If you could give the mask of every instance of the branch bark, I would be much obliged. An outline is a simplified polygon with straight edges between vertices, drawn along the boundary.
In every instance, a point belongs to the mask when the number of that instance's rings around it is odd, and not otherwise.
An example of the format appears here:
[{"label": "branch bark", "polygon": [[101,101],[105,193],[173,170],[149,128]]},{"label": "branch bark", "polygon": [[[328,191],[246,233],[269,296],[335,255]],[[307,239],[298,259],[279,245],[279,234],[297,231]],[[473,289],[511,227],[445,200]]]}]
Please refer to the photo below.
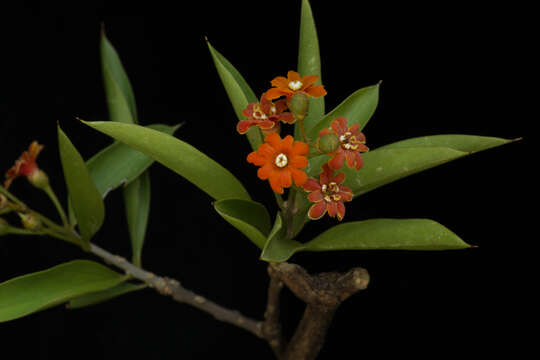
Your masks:
[{"label": "branch bark", "polygon": [[175,301],[188,304],[212,315],[218,320],[234,325],[250,332],[260,338],[264,338],[262,330],[263,323],[245,316],[235,310],[228,309],[209,300],[183,287],[177,280],[166,277],[161,277],[134,265],[122,257],[114,255],[91,243],[90,251],[94,254],[102,258],[107,262],[123,270],[128,274],[137,279],[147,284],[163,295],[171,296]]}]

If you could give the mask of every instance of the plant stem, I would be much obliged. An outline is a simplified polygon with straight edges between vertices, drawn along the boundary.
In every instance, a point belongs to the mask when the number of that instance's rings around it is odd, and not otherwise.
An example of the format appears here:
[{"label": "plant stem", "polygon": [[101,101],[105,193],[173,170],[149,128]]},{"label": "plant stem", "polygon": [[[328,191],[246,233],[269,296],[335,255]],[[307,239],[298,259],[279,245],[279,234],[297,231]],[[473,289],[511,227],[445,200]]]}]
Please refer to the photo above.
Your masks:
[{"label": "plant stem", "polygon": [[69,223],[65,212],[56,195],[53,190],[50,186],[48,186],[42,190],[44,190],[44,191],[49,197],[55,206],[58,212],[65,227],[69,227]]}]

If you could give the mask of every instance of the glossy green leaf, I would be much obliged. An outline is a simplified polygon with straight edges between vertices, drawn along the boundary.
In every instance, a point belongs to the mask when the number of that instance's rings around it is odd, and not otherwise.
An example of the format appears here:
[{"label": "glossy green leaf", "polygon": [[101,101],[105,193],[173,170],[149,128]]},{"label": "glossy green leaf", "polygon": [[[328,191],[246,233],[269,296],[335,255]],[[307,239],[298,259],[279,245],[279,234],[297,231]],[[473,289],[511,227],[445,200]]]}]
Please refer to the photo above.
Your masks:
[{"label": "glossy green leaf", "polygon": [[105,290],[91,293],[77,297],[69,301],[67,307],[71,309],[76,309],[88,306],[94,305],[108,301],[125,294],[144,289],[148,286],[144,284],[135,284],[124,282],[113,287]]},{"label": "glossy green leaf", "polygon": [[[112,190],[122,185],[127,185],[135,179],[151,166],[154,161],[151,157],[120,142],[115,142],[99,152],[87,161],[87,165],[93,180],[103,198]],[[171,135],[181,126],[181,124],[174,126],[159,124],[153,124],[146,127]]]},{"label": "glossy green leaf", "polygon": [[87,125],[124,143],[148,155],[185,178],[217,200],[234,198],[239,199],[250,200],[249,194],[242,185],[229,171],[213,160],[190,145],[169,135],[137,125],[127,124],[116,122],[82,122]]},{"label": "glossy green leaf", "polygon": [[452,250],[463,249],[471,247],[448,229],[435,221],[424,219],[373,219],[362,221],[345,223],[334,226],[310,241],[304,244],[291,240],[286,241],[281,238],[276,238],[272,244],[268,240],[267,247],[273,250],[263,252],[263,260],[280,262],[288,260],[294,253],[302,251],[364,250]]},{"label": "glossy green leaf", "polygon": [[[299,40],[298,67],[298,71],[301,76],[312,75],[320,77],[315,84],[318,85],[322,84],[320,55],[318,38],[315,24],[310,4],[308,0],[302,0],[300,29]],[[324,116],[325,108],[324,97],[318,98],[311,98],[310,103],[309,112],[304,121],[306,129],[310,129]],[[299,138],[299,131],[298,126],[295,126],[295,137]]]},{"label": "glossy green leaf", "polygon": [[64,302],[82,295],[111,288],[124,281],[126,276],[117,273],[98,263],[85,260],[77,260],[59,265],[46,270],[14,278],[0,284],[0,323],[19,318]]},{"label": "glossy green leaf", "polygon": [[100,228],[103,223],[105,214],[105,207],[101,195],[93,182],[88,169],[83,159],[59,125],[58,128],[58,137],[60,156],[67,188],[72,202],[73,210],[78,221],[80,233],[83,241],[83,247],[87,248],[90,239]]},{"label": "glossy green leaf", "polygon": [[[122,185],[126,186],[138,177],[151,166],[154,161],[152,158],[120,142],[115,142],[105,148],[89,159],[86,163],[92,179],[102,197],[105,198],[108,193]],[[157,130],[167,134],[172,135],[182,124],[172,126],[161,124],[153,124],[146,127]],[[70,221],[73,224],[77,223],[71,205],[71,199],[68,199],[68,206]]]},{"label": "glossy green leaf", "polygon": [[267,237],[271,229],[270,217],[266,208],[261,204],[256,202],[236,199],[219,200],[214,203],[215,210],[228,222],[246,236],[257,246],[262,249],[264,246]]},{"label": "glossy green leaf", "polygon": [[137,115],[135,99],[131,85],[117,52],[107,38],[102,32],[101,41],[101,58],[106,96],[111,121],[117,121],[127,123],[137,123]]},{"label": "glossy green leaf", "polygon": [[287,239],[287,232],[285,228],[283,228],[283,223],[280,212],[279,214],[278,212],[275,223],[269,235],[261,255],[262,260],[270,262],[281,262],[287,260],[293,253],[303,249],[303,244],[297,241]]},{"label": "glossy green leaf", "polygon": [[334,226],[312,240],[305,244],[305,251],[354,250],[448,250],[463,249],[471,247],[450,230],[435,221],[426,219],[373,219],[362,221],[345,223]]},{"label": "glossy green leaf", "polygon": [[515,141],[520,139],[505,139],[493,137],[488,137],[471,135],[451,134],[447,134],[445,135],[435,135],[411,138],[386,145],[379,148],[376,150],[386,149],[390,149],[412,147],[445,147],[470,154],[502,145]]},{"label": "glossy green leaf", "polygon": [[[207,44],[216,68],[239,121],[246,118],[242,113],[242,110],[246,108],[249,103],[258,102],[259,100],[249,86],[243,77],[234,66],[207,41]],[[258,127],[252,127],[246,134],[251,145],[254,150],[258,149],[258,147],[263,141],[262,135]]]},{"label": "glossy green leaf", "polygon": [[332,121],[339,117],[343,116],[347,118],[349,126],[356,123],[360,124],[360,129],[363,129],[375,111],[378,103],[379,93],[379,84],[378,84],[357,90],[323,118],[313,127],[306,127],[306,130],[310,139],[316,139],[322,129],[329,127]]},{"label": "glossy green leaf", "polygon": [[132,262],[139,267],[141,263],[142,248],[144,243],[150,210],[150,175],[147,170],[139,177],[128,185],[124,187],[124,196],[127,222],[132,246]]}]

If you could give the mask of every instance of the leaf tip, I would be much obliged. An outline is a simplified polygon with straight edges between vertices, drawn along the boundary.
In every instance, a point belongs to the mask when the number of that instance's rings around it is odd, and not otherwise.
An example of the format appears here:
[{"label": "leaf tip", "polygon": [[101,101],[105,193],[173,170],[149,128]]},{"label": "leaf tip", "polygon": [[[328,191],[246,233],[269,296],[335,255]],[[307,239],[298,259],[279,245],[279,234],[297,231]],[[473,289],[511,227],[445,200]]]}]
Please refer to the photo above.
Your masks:
[{"label": "leaf tip", "polygon": [[105,27],[105,23],[102,21],[100,24],[100,35],[102,38],[106,38]]}]

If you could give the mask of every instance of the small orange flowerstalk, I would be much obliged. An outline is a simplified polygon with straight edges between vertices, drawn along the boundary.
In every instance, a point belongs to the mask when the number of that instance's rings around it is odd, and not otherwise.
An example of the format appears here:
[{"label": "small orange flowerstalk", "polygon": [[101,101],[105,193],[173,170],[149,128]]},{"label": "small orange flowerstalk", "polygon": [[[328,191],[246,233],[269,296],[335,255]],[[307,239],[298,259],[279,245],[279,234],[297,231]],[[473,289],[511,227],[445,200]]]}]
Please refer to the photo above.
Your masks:
[{"label": "small orange flowerstalk", "polygon": [[279,132],[279,128],[280,122],[292,124],[296,121],[290,112],[284,112],[287,108],[286,100],[280,100],[274,103],[266,98],[265,94],[263,94],[260,99],[260,103],[251,103],[241,112],[249,119],[239,121],[237,125],[237,132],[244,135],[253,126],[258,126],[263,132]]},{"label": "small orange flowerstalk", "polygon": [[352,190],[348,187],[341,185],[345,178],[345,173],[339,173],[334,177],[334,171],[327,164],[323,164],[323,171],[320,175],[320,180],[318,181],[312,178],[307,179],[303,187],[305,191],[309,192],[308,200],[314,203],[308,211],[308,217],[313,220],[320,219],[327,212],[330,217],[337,217],[341,221],[345,215],[345,207],[343,201],[347,202],[352,200],[353,196]]},{"label": "small orange flowerstalk", "polygon": [[260,167],[257,173],[258,177],[263,180],[269,180],[271,187],[275,193],[283,194],[283,188],[289,188],[292,184],[292,180],[297,186],[301,186],[307,181],[307,176],[304,171],[300,170],[308,166],[308,161],[306,156],[310,150],[306,143],[299,141],[294,141],[293,137],[288,135],[282,140],[278,134],[272,132],[266,136],[264,144],[261,144],[256,152],[251,152],[247,157],[247,161],[255,165]]},{"label": "small orange flowerstalk", "polygon": [[347,124],[347,119],[344,117],[340,117],[331,122],[330,128],[321,130],[319,137],[320,138],[328,134],[334,133],[339,138],[339,144],[336,150],[330,153],[331,158],[328,163],[332,169],[337,170],[341,168],[345,160],[349,168],[356,168],[357,171],[362,167],[363,161],[360,153],[369,151],[369,148],[365,145],[366,139],[363,133],[359,131],[360,124],[355,124],[350,127]]},{"label": "small orange flowerstalk", "polygon": [[29,181],[36,187],[43,188],[48,186],[48,179],[45,173],[40,170],[36,162],[37,157],[43,148],[43,145],[39,145],[37,141],[33,141],[29,147],[28,151],[24,151],[23,153],[15,163],[13,167],[6,172],[6,178],[4,186],[7,189],[15,178],[22,176],[26,176]]},{"label": "small orange flowerstalk", "polygon": [[269,89],[266,93],[266,97],[270,100],[278,98],[286,95],[288,103],[295,94],[301,93],[307,96],[320,97],[324,96],[327,93],[323,85],[314,85],[318,78],[318,76],[310,75],[302,77],[296,72],[291,70],[287,74],[287,78],[280,76],[273,79],[271,83],[274,88]]}]

